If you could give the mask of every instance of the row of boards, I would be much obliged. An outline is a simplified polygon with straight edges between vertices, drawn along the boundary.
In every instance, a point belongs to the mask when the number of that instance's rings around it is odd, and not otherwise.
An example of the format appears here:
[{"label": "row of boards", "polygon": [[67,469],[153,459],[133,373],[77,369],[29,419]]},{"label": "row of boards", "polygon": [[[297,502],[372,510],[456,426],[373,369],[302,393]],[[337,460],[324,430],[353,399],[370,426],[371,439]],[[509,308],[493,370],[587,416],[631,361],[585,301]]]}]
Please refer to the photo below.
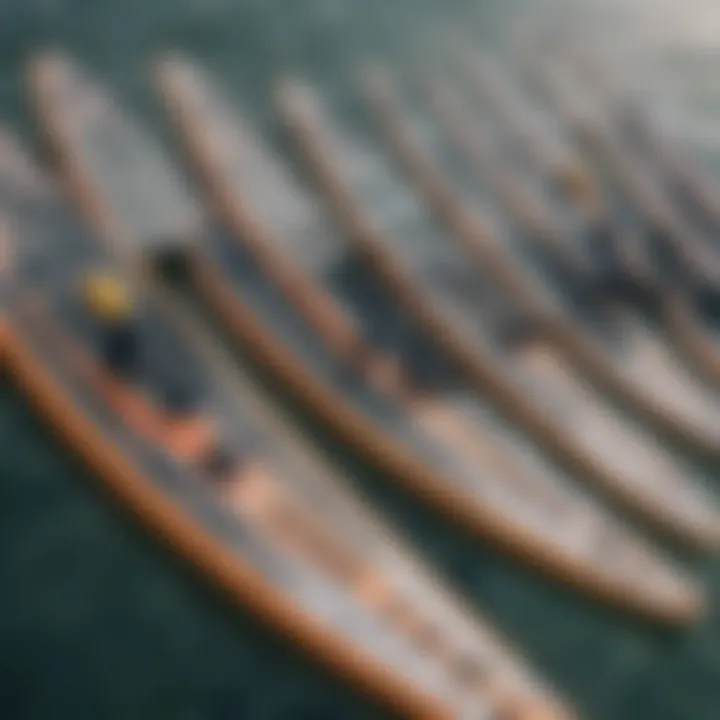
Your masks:
[{"label": "row of boards", "polygon": [[[716,459],[718,405],[659,332],[651,331],[634,306],[594,303],[591,309],[613,325],[610,336],[570,308],[563,285],[549,282],[538,259],[548,247],[578,274],[587,257],[566,236],[533,184],[505,176],[510,166],[496,161],[446,83],[426,84],[429,112],[423,116],[388,74],[376,69],[362,77],[366,95],[398,159],[397,166],[307,83],[284,83],[278,96],[281,115],[319,191],[309,192],[242,110],[194,63],[175,57],[159,65],[158,84],[201,190],[138,122],[72,61],[54,54],[32,63],[31,95],[65,181],[87,225],[79,221],[61,192],[5,129],[0,135],[1,305],[3,360],[50,421],[135,510],[230,591],[346,675],[411,717],[563,719],[572,713],[476,615],[472,613],[288,430],[181,303],[151,273],[155,261],[183,257],[193,287],[231,332],[339,435],[409,489],[505,550],[598,598],[658,619],[681,623],[697,618],[707,604],[701,586],[608,509],[596,492],[696,548],[711,549],[720,541],[717,499],[702,477],[694,456]],[[76,295],[79,277],[97,265],[112,267],[134,284],[141,299],[138,326],[144,352],[136,383],[120,381],[97,360],[98,332]],[[713,341],[684,291],[661,304],[667,329],[682,327],[678,342],[712,374]],[[478,211],[488,175],[519,227],[500,227]],[[183,397],[183,413],[167,414],[166,397]]]}]

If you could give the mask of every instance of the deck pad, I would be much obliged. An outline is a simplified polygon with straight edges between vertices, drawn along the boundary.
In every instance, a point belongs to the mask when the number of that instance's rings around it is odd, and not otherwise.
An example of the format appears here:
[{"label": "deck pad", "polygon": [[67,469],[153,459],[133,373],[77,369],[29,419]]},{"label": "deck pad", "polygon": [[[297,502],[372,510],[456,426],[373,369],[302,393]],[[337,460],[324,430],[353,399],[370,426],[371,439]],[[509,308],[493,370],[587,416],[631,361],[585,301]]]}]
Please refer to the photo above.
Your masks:
[{"label": "deck pad", "polygon": [[674,350],[668,347],[668,342],[657,333],[643,324],[642,319],[629,316],[627,320],[626,337],[615,357],[618,369],[630,380],[665,404],[678,416],[693,426],[715,435],[720,445],[720,434],[714,431],[720,422],[720,397],[703,384]]},{"label": "deck pad", "polygon": [[656,438],[626,420],[620,411],[607,404],[599,403],[593,391],[577,377],[572,368],[553,348],[538,344],[518,353],[515,361],[520,369],[528,391],[547,408],[575,441],[589,453],[599,455],[618,479],[618,485],[635,493],[658,512],[669,511],[681,517],[690,524],[696,521],[709,528],[718,521],[718,502],[712,491],[690,476],[690,470],[677,461],[660,443]]}]

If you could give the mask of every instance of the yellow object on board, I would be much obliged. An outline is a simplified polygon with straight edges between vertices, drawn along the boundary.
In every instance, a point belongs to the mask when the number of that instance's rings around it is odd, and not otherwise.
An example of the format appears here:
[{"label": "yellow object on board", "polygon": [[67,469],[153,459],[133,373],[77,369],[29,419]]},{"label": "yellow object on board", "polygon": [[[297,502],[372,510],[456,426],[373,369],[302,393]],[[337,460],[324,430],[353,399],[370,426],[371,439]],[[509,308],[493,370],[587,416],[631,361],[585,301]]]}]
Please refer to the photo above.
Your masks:
[{"label": "yellow object on board", "polygon": [[93,272],[86,276],[83,289],[83,293],[86,304],[93,314],[105,320],[119,320],[127,318],[132,314],[134,305],[129,289],[120,279],[110,274]]}]

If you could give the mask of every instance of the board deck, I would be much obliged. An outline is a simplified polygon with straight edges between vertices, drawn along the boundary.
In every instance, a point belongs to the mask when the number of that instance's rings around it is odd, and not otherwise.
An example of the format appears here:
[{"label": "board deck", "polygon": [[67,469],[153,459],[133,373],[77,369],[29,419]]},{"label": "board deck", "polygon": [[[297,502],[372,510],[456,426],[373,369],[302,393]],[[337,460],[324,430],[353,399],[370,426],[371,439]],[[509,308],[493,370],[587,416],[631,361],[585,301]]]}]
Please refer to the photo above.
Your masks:
[{"label": "board deck", "polygon": [[[605,542],[589,539],[597,532],[632,536],[534,455],[513,439],[512,433],[498,425],[489,410],[460,389],[429,383],[427,375],[421,388],[382,392],[361,373],[356,372],[317,334],[312,301],[295,308],[267,277],[289,277],[276,258],[285,258],[285,263],[320,272],[336,268],[341,235],[332,243],[323,238],[327,223],[305,196],[278,174],[276,162],[266,161],[255,142],[230,147],[227,134],[216,127],[209,141],[230,164],[232,183],[242,182],[248,197],[226,196],[224,206],[237,208],[233,226],[241,237],[251,237],[246,244],[209,230],[198,245],[198,258],[214,269],[203,289],[211,294],[221,284],[220,305],[244,313],[244,321],[233,325],[249,342],[263,344],[263,353],[282,359],[313,392],[306,396],[311,403],[319,399],[315,387],[320,387],[334,414],[323,411],[326,421],[335,422],[349,406],[355,423],[347,434],[355,443],[363,427],[367,429],[362,451],[378,455],[386,468],[394,468],[410,487],[504,547],[593,594],[626,604],[632,597],[647,609],[647,602],[636,597],[647,590],[645,581],[637,585],[638,572],[619,563],[619,553],[597,564]],[[54,125],[55,140],[69,156],[74,145],[94,136],[74,123],[73,106],[66,106],[56,94],[52,106],[46,99],[44,120]],[[104,119],[118,137],[135,138],[122,129],[132,120],[116,107]],[[103,183],[94,183],[91,168],[75,164],[75,177],[84,177],[83,195],[90,198]],[[135,172],[142,172],[145,153],[128,146],[126,156],[136,156]],[[183,116],[186,128],[191,126],[188,107],[174,109],[174,117]],[[103,92],[82,78],[87,94]],[[335,297],[329,284],[317,291],[331,299]],[[207,113],[208,98],[203,94],[197,110]],[[234,160],[236,152],[249,153],[244,164]],[[316,287],[309,274],[301,289]],[[247,332],[252,322],[267,332]],[[261,191],[256,204],[250,202],[256,188]],[[340,306],[343,318],[351,305]],[[111,197],[98,202],[113,206]],[[273,212],[287,205],[287,213]],[[205,128],[212,118],[203,115]],[[275,200],[270,207],[265,200],[268,196]],[[296,262],[286,262],[290,253]]]}]

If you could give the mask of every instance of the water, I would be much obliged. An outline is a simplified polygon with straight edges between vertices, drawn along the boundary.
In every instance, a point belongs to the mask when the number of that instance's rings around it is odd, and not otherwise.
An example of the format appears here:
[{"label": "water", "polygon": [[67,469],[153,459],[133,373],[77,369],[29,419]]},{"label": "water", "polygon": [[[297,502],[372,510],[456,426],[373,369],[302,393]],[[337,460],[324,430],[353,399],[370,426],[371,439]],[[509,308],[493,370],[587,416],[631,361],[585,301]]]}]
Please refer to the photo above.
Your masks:
[{"label": "water", "polygon": [[[131,523],[57,445],[15,392],[3,387],[0,398],[0,718],[107,718],[296,720],[303,718],[382,718],[387,716],[333,679],[247,615],[238,614]],[[484,42],[504,48],[530,26],[593,24],[600,44],[650,85],[660,101],[683,107],[677,131],[717,152],[711,124],[720,104],[718,87],[710,81],[720,12],[710,0],[680,3],[547,0],[472,3],[458,0],[273,0],[5,0],[0,3],[0,105],[2,116],[30,140],[36,135],[20,89],[20,72],[29,50],[39,45],[61,44],[109,80],[112,86],[151,116],[162,117],[149,91],[148,66],[160,50],[176,47],[191,51],[252,102],[259,118],[265,115],[271,75],[276,68],[303,68],[342,96],[348,89],[342,75],[346,64],[365,49],[392,55],[414,46],[434,52],[436,34],[448,23],[467,28]],[[344,457],[337,459],[353,469],[355,482],[410,534],[431,560],[523,649],[540,671],[562,688],[585,716],[594,720],[716,720],[720,713],[720,625],[716,611],[701,625],[679,634],[665,633],[597,607],[505,560]],[[720,563],[710,559],[700,569],[715,588],[720,587]],[[666,70],[668,82],[655,81],[658,67]]]}]

